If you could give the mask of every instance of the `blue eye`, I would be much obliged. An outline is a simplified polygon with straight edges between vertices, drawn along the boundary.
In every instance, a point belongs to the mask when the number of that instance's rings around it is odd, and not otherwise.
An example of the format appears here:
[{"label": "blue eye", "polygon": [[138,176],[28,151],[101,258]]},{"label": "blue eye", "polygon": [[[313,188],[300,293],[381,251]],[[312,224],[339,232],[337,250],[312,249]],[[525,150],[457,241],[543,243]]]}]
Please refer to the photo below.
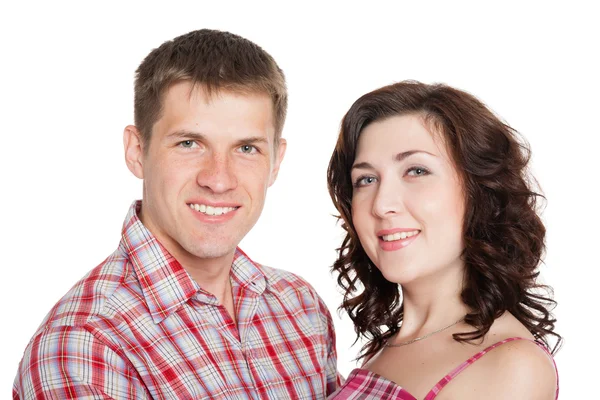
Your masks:
[{"label": "blue eye", "polygon": [[411,167],[406,171],[406,175],[415,177],[429,175],[430,173],[426,168],[422,167]]},{"label": "blue eye", "polygon": [[180,142],[178,145],[182,147],[188,149],[193,148],[196,146],[197,148],[197,145],[195,141],[191,140],[187,140]]},{"label": "blue eye", "polygon": [[355,181],[354,186],[355,187],[360,187],[369,185],[377,181],[377,178],[373,176],[361,176]]},{"label": "blue eye", "polygon": [[251,145],[243,145],[239,147],[239,149],[240,151],[245,154],[252,154],[257,152],[257,148],[255,146]]}]

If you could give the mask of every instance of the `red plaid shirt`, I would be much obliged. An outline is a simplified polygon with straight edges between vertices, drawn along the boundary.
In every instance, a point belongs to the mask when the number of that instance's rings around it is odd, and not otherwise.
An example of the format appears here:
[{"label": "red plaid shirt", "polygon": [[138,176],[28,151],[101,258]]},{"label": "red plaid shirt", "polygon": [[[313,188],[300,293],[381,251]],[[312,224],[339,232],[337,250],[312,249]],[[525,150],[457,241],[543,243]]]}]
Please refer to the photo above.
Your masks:
[{"label": "red plaid shirt", "polygon": [[203,290],[142,224],[136,215],[140,203],[134,203],[127,215],[120,244],[117,250],[73,287],[50,312],[26,348],[13,388],[13,399],[312,399],[326,398],[340,384],[336,367],[335,336],[331,317],[324,303],[307,283],[293,274],[254,263],[240,250],[236,251],[230,274],[237,317],[237,326],[215,296]]}]

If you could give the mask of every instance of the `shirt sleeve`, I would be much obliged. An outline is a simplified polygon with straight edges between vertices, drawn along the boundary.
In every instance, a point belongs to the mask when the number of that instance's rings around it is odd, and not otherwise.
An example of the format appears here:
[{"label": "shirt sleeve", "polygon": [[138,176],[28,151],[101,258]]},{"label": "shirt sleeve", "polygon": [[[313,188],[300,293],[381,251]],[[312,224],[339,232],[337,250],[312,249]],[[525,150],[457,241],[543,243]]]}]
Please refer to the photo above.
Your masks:
[{"label": "shirt sleeve", "polygon": [[336,337],[333,321],[330,313],[326,305],[320,297],[318,297],[318,302],[320,310],[320,314],[323,316],[327,331],[326,332],[326,337],[328,350],[326,367],[327,391],[327,395],[334,393],[341,385],[343,380],[342,376],[338,373],[337,364]]},{"label": "shirt sleeve", "polygon": [[34,338],[27,346],[13,386],[13,400],[48,399],[149,399],[152,398],[129,362],[119,355],[117,351],[94,335],[84,327],[63,326],[46,330]]}]

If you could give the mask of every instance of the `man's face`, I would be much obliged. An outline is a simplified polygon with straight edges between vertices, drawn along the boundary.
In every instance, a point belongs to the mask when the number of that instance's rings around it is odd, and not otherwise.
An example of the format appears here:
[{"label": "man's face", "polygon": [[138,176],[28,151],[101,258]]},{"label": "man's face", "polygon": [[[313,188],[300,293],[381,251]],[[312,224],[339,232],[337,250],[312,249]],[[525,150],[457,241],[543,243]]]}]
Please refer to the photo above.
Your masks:
[{"label": "man's face", "polygon": [[[238,94],[222,90],[209,98],[200,84],[194,87],[188,82],[180,82],[169,88],[163,98],[163,113],[153,128],[151,138],[144,151],[135,147],[137,138],[139,145],[139,132],[133,127],[127,128],[125,134],[126,156],[129,167],[136,176],[144,179],[144,188],[141,217],[143,223],[181,264],[193,264],[203,260],[230,257],[241,240],[257,221],[264,204],[267,188],[274,182],[287,145],[282,138],[277,149],[274,144],[273,106],[270,97],[260,94]],[[128,144],[128,128],[133,136]]]}]

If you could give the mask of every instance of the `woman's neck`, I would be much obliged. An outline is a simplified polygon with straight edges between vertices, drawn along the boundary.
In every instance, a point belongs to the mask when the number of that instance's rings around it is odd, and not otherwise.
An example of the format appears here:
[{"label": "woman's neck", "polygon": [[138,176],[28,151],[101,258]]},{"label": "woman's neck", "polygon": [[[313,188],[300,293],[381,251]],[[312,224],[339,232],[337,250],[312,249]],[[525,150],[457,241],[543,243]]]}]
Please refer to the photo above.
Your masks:
[{"label": "woman's neck", "polygon": [[402,285],[402,289],[404,312],[402,326],[398,337],[408,339],[426,334],[448,325],[465,316],[469,312],[468,308],[461,299],[461,294],[463,287],[463,267],[445,269],[443,274],[437,274],[436,276],[424,277],[416,281]]}]

